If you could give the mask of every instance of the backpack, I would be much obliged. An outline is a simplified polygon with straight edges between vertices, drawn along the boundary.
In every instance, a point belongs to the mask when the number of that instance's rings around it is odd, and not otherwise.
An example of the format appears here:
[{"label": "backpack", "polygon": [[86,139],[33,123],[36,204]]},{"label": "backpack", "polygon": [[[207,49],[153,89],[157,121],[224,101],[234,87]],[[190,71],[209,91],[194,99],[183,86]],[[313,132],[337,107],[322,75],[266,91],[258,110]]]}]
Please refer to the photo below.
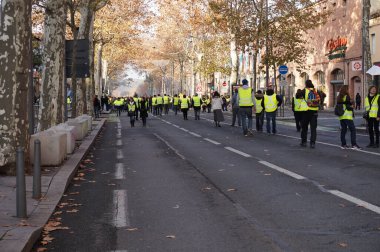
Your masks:
[{"label": "backpack", "polygon": [[313,90],[308,90],[310,91],[307,98],[307,105],[310,107],[319,107],[320,103],[320,97],[317,91]]},{"label": "backpack", "polygon": [[337,116],[343,116],[345,112],[343,104],[336,104],[336,105],[334,109],[334,114]]}]

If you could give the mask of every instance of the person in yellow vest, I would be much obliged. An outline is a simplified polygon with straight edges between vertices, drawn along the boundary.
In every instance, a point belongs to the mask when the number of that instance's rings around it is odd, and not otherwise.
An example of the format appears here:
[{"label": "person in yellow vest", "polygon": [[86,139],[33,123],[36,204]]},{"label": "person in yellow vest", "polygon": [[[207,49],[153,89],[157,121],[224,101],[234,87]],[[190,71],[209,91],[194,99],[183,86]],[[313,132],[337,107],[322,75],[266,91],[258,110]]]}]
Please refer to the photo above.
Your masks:
[{"label": "person in yellow vest", "polygon": [[302,95],[302,90],[300,89],[298,89],[295,95],[296,96],[292,98],[292,110],[294,114],[296,125],[297,132],[300,132],[302,127],[302,119],[304,112],[308,110],[308,107],[306,102],[303,96]]},{"label": "person in yellow vest", "polygon": [[[239,111],[241,118],[242,127],[244,136],[253,135],[252,130],[252,108],[254,104],[254,100],[252,92],[252,88],[248,86],[248,82],[245,78],[243,81],[242,79],[242,85],[243,86],[238,89],[238,97]],[[248,119],[248,126],[247,123],[247,117]]]},{"label": "person in yellow vest", "polygon": [[175,113],[176,116],[179,108],[179,106],[178,108],[179,104],[179,96],[178,98],[177,94],[175,94],[173,100],[173,109]]},{"label": "person in yellow vest", "polygon": [[278,107],[281,106],[282,100],[280,96],[275,94],[274,89],[273,91],[273,86],[269,86],[264,95],[264,109],[266,116],[266,124],[267,134],[275,134],[277,133],[276,124],[276,115]]},{"label": "person in yellow vest", "polygon": [[257,132],[263,132],[264,116],[264,98],[263,94],[261,90],[258,90],[255,95],[254,102],[254,109],[256,117],[256,128]]},{"label": "person in yellow vest", "polygon": [[135,94],[133,98],[136,108],[135,115],[135,120],[138,120],[139,116],[139,98],[137,94]]},{"label": "person in yellow vest", "polygon": [[166,94],[165,93],[163,98],[164,114],[167,115],[168,115],[169,111],[169,103],[170,99],[168,95]]},{"label": "person in yellow vest", "polygon": [[201,99],[196,92],[194,96],[192,99],[192,105],[194,109],[195,120],[200,120],[201,103]]},{"label": "person in yellow vest", "polygon": [[366,119],[368,124],[368,128],[370,140],[370,144],[366,146],[369,148],[379,148],[379,132],[380,110],[379,111],[380,104],[380,96],[378,93],[377,87],[375,86],[370,86],[368,94],[366,98],[365,99],[365,109],[367,113],[368,111],[368,118]]},{"label": "person in yellow vest", "polygon": [[301,146],[306,147],[308,131],[309,124],[310,126],[311,135],[310,138],[310,148],[315,148],[316,139],[317,135],[317,126],[318,112],[320,104],[320,99],[319,95],[315,89],[313,84],[311,80],[306,80],[305,87],[302,91],[302,96],[307,103],[308,109],[304,112],[302,120],[301,137]]},{"label": "person in yellow vest", "polygon": [[182,111],[184,120],[188,120],[187,114],[188,112],[189,106],[189,102],[185,94],[184,96],[183,94],[183,98],[180,99],[180,103],[181,111]]},{"label": "person in yellow vest", "polygon": [[127,104],[128,114],[129,118],[130,116],[130,121],[131,127],[134,127],[135,121],[135,116],[137,108],[137,106],[135,102],[135,99],[134,98],[130,98]]},{"label": "person in yellow vest", "polygon": [[157,115],[162,116],[163,104],[164,103],[163,98],[159,93],[157,96]]},{"label": "person in yellow vest", "polygon": [[67,96],[67,109],[70,110],[71,108],[71,102],[72,104],[71,97],[69,96]]},{"label": "person in yellow vest", "polygon": [[123,107],[123,101],[121,97],[119,97],[114,101],[114,105],[116,110],[117,116],[121,116],[121,112]]},{"label": "person in yellow vest", "polygon": [[206,96],[202,96],[202,113],[205,113],[206,111],[207,106],[206,99],[207,99]]},{"label": "person in yellow vest", "polygon": [[157,96],[155,95],[153,95],[152,100],[152,105],[153,115],[157,115]]},{"label": "person in yellow vest", "polygon": [[353,119],[354,118],[354,114],[351,100],[348,91],[348,85],[345,85],[340,88],[339,94],[337,98],[337,104],[341,104],[343,105],[344,113],[341,117],[340,115],[339,117],[341,128],[341,148],[343,149],[347,149],[349,148],[346,142],[345,136],[347,132],[347,128],[349,128],[351,135],[351,148],[354,149],[362,149],[357,145],[356,138],[356,130]]},{"label": "person in yellow vest", "polygon": [[211,113],[211,102],[212,102],[210,97],[208,94],[206,100],[207,112],[210,113]]}]

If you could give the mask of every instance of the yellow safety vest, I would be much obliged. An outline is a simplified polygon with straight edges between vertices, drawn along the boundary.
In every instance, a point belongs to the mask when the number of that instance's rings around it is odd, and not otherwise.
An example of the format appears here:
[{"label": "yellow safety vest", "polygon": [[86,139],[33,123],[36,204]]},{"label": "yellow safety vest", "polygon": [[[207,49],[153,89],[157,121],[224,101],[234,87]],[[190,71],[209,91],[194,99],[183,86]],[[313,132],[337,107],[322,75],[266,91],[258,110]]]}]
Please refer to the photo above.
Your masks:
[{"label": "yellow safety vest", "polygon": [[121,100],[115,100],[114,103],[115,106],[122,106],[123,105],[123,101]]},{"label": "yellow safety vest", "polygon": [[193,97],[194,107],[200,107],[201,105],[201,98],[197,96],[195,96]]},{"label": "yellow safety vest", "polygon": [[136,105],[134,104],[128,104],[128,111],[136,112],[135,111],[136,109]]},{"label": "yellow safety vest", "polygon": [[308,110],[308,106],[306,101],[304,100],[306,99],[299,98],[301,99],[294,98],[294,111],[297,112],[307,111]]},{"label": "yellow safety vest", "polygon": [[152,99],[152,105],[155,106],[156,106],[157,100],[156,96],[155,98],[154,96]]},{"label": "yellow safety vest", "polygon": [[173,103],[176,107],[179,103],[179,98],[178,97],[174,97],[174,102]]},{"label": "yellow safety vest", "polygon": [[139,107],[138,103],[139,105],[139,99],[136,97],[133,98],[133,99],[136,105],[136,107]]},{"label": "yellow safety vest", "polygon": [[188,100],[187,98],[181,98],[181,109],[185,109],[189,107]]},{"label": "yellow safety vest", "polygon": [[265,112],[269,112],[268,113],[276,111],[278,107],[277,103],[276,94],[274,94],[270,96],[266,95],[264,95],[264,102]]},{"label": "yellow safety vest", "polygon": [[[370,105],[368,97],[368,95],[365,99],[365,110],[368,111],[369,111],[369,117],[372,118],[377,118],[378,110],[379,109],[378,104],[378,100],[380,96],[380,95],[377,94],[372,100],[372,105]],[[369,110],[370,108],[371,107],[371,110]]]},{"label": "yellow safety vest", "polygon": [[263,111],[262,100],[261,98],[260,100],[255,97],[256,109],[256,113],[261,113]]},{"label": "yellow safety vest", "polygon": [[240,107],[244,107],[253,106],[252,95],[252,89],[250,88],[245,89],[241,88],[238,89],[239,101],[239,105]]},{"label": "yellow safety vest", "polygon": [[[343,104],[344,112],[345,113],[341,116],[339,116],[339,120],[353,120],[353,111],[348,111],[347,108],[346,104]],[[347,97],[348,96],[344,96],[343,101],[345,102]]]},{"label": "yellow safety vest", "polygon": [[164,96],[163,99],[164,100],[164,104],[169,104],[169,97],[168,96]]},{"label": "yellow safety vest", "polygon": [[[308,105],[308,110],[317,111],[319,110],[319,107],[309,107]],[[306,100],[308,98],[310,91],[307,87],[306,89],[305,94]]]},{"label": "yellow safety vest", "polygon": [[160,96],[158,96],[157,99],[157,105],[162,105],[163,103],[163,98]]},{"label": "yellow safety vest", "polygon": [[67,97],[67,104],[71,104],[71,100],[70,97]]}]

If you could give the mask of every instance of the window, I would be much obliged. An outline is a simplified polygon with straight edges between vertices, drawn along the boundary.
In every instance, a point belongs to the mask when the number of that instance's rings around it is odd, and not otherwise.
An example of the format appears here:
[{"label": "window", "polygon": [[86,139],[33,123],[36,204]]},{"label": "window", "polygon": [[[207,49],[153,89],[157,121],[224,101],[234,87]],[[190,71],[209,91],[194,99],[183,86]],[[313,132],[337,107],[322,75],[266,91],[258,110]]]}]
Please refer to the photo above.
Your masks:
[{"label": "window", "polygon": [[339,69],[335,69],[332,73],[332,80],[343,80],[344,78],[344,74],[343,70]]},{"label": "window", "polygon": [[376,34],[371,34],[371,44],[370,42],[371,48],[371,53],[373,56],[376,52]]}]

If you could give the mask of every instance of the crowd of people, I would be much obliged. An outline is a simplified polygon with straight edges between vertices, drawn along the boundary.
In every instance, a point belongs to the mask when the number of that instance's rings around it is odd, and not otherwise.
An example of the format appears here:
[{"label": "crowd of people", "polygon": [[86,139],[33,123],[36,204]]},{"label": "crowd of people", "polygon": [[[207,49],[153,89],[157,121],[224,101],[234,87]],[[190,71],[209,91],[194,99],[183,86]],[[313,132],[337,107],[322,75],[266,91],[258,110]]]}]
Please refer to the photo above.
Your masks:
[{"label": "crowd of people", "polygon": [[[268,86],[265,91],[258,90],[255,94],[246,80],[242,80],[242,85],[234,90],[232,96],[223,96],[215,91],[212,96],[200,96],[196,94],[192,97],[181,94],[176,94],[172,97],[159,94],[148,97],[140,97],[136,94],[132,97],[110,97],[104,96],[99,100],[97,95],[94,99],[94,105],[95,117],[99,117],[100,111],[104,109],[114,111],[118,117],[123,112],[127,112],[130,119],[131,128],[135,126],[135,121],[141,119],[145,128],[148,112],[156,116],[167,115],[171,108],[176,116],[181,111],[184,120],[188,120],[188,112],[192,107],[195,120],[200,120],[200,113],[213,113],[215,127],[221,127],[220,123],[224,121],[223,111],[230,107],[232,111],[232,121],[231,126],[242,126],[243,136],[253,136],[253,113],[256,118],[256,132],[263,132],[264,118],[266,118],[266,133],[275,135],[277,131],[276,120],[278,109],[284,101],[283,96],[276,94],[272,86]],[[301,135],[301,147],[306,147],[308,133],[310,129],[310,137],[309,144],[311,149],[316,147],[318,111],[323,108],[323,96],[315,88],[311,80],[306,80],[304,89],[298,89],[295,95],[291,100],[297,130]],[[339,118],[341,130],[341,143],[342,149],[361,149],[356,140],[356,131],[354,120],[355,115],[354,110],[360,108],[358,104],[358,94],[354,100],[350,97],[347,86],[343,86],[340,90],[336,103],[342,105],[343,111]],[[379,148],[380,96],[376,86],[371,86],[365,100],[366,118],[370,140],[367,148]],[[351,146],[348,146],[345,137],[349,129],[351,134]]]}]

